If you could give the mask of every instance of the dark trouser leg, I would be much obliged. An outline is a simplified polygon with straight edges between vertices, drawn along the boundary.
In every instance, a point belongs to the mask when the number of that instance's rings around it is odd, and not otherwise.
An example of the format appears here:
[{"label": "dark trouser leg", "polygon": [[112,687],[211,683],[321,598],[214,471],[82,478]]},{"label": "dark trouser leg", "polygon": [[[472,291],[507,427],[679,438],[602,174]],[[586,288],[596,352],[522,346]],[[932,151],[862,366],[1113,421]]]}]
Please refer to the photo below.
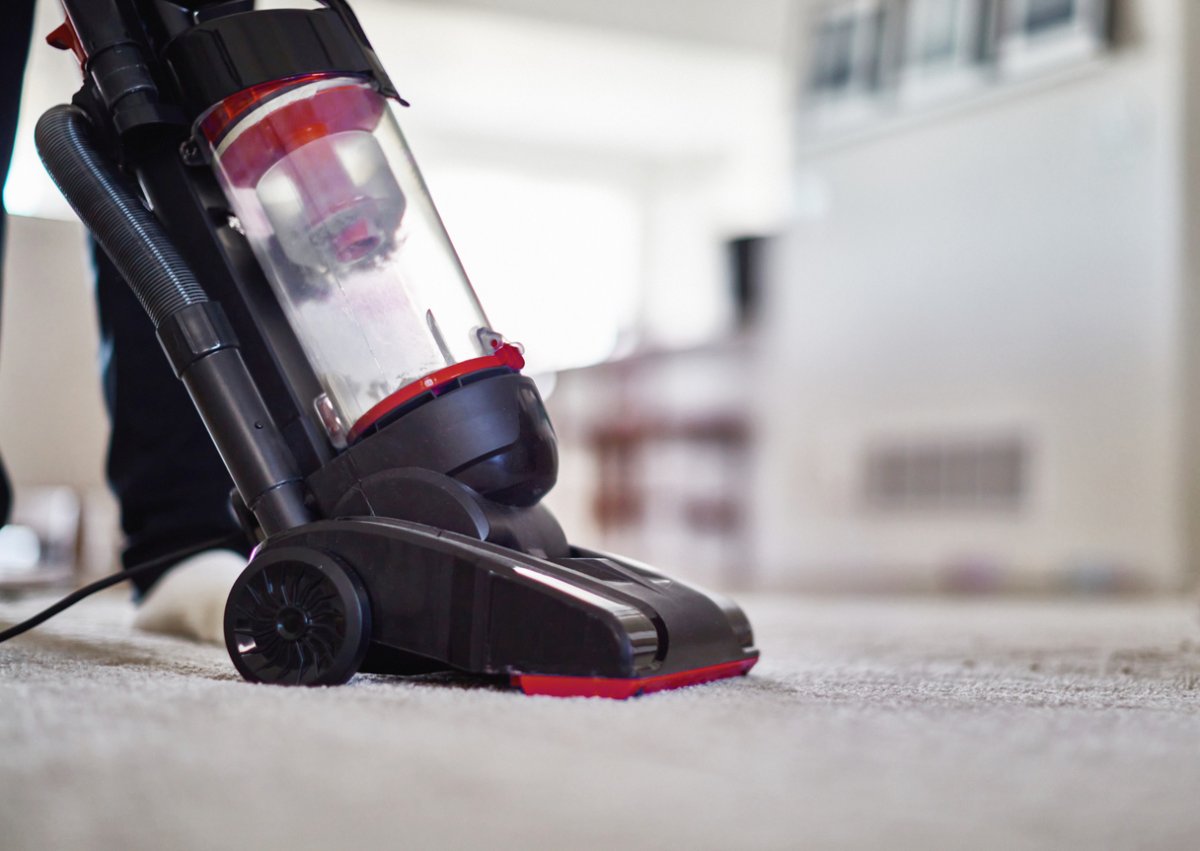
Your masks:
[{"label": "dark trouser leg", "polygon": [[[103,387],[112,425],[107,465],[108,480],[120,503],[122,527],[128,539],[123,561],[127,567],[195,545],[217,536],[235,534],[238,528],[229,506],[230,478],[181,382],[175,377],[162,352],[149,318],[104,252],[93,245],[102,343]],[[140,592],[146,590],[165,570],[136,581]]]},{"label": "dark trouser leg", "polygon": [[[181,383],[174,377],[157,342],[150,320],[103,252],[95,249],[98,300],[104,358],[104,389],[112,426],[107,469],[110,483],[120,503],[123,529],[128,537],[124,560],[127,567],[238,531],[228,506],[230,479]],[[7,174],[17,122],[22,79],[32,28],[35,0],[5,0],[0,33],[0,186]],[[8,498],[7,481],[0,465],[0,523],[6,517]],[[158,576],[144,576],[136,582],[143,592]],[[4,229],[4,213],[0,206],[0,240]]]},{"label": "dark trouser leg", "polygon": [[[6,0],[2,24],[0,24],[0,189],[4,185],[9,171],[18,117],[24,67],[28,52],[32,28],[35,0]],[[11,505],[11,490],[2,462],[0,462],[0,526],[7,522]],[[2,263],[6,213],[0,202],[0,261]]]}]

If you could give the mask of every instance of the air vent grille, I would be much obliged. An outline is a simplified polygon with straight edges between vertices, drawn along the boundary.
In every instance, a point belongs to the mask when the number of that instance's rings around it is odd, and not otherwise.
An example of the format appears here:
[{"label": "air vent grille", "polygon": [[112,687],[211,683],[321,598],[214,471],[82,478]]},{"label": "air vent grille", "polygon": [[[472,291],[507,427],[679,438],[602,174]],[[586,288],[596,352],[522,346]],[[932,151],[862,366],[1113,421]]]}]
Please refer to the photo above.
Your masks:
[{"label": "air vent grille", "polygon": [[1028,487],[1029,453],[1026,441],[1019,436],[1003,436],[931,438],[878,441],[865,453],[864,489],[867,505],[878,510],[973,510],[1014,511],[1024,504]]}]

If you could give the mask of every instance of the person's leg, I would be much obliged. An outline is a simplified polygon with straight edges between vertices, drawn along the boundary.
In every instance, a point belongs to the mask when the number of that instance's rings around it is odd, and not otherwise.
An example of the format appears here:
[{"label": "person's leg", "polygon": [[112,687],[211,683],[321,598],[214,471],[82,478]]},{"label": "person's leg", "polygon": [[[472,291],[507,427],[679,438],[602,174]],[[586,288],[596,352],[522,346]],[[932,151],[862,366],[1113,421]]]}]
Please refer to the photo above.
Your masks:
[{"label": "person's leg", "polygon": [[[225,596],[248,551],[228,504],[231,481],[181,383],[174,377],[157,342],[151,322],[106,255],[92,243],[102,339],[104,396],[110,413],[111,434],[107,465],[109,482],[120,503],[122,527],[128,538],[122,561],[129,567],[224,536],[228,541],[225,549],[200,555],[136,580],[139,597],[155,586],[157,601],[148,600],[138,619],[142,627],[219,641],[219,624]],[[7,175],[15,138],[24,70],[32,34],[35,0],[5,0],[0,37],[0,187]],[[0,463],[0,526],[7,517],[10,490]],[[0,246],[4,235],[4,208],[0,203]],[[160,578],[169,569],[171,582]]]},{"label": "person's leg", "polygon": [[[8,175],[15,139],[24,70],[31,38],[35,0],[6,0],[3,24],[0,28],[0,189],[4,186]],[[0,462],[0,527],[7,522],[11,505],[11,488],[2,460]],[[6,210],[0,201],[0,263],[2,263],[3,249],[6,231]]]},{"label": "person's leg", "polygon": [[[127,537],[123,560],[127,567],[195,546],[221,535],[237,537],[238,525],[228,504],[232,482],[182,383],[175,377],[161,350],[152,323],[103,250],[93,246],[101,334],[103,387],[112,425],[107,462],[108,480],[120,503],[122,529]],[[138,592],[146,592],[168,568],[137,580]],[[249,547],[241,541],[232,547],[245,556]]]}]

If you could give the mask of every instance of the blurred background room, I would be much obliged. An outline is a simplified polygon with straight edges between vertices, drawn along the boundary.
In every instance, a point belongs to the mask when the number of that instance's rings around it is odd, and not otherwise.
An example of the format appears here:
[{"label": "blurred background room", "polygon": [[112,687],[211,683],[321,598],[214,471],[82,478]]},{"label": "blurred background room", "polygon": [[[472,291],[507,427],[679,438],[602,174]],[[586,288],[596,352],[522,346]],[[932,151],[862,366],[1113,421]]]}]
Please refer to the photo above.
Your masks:
[{"label": "blurred background room", "polygon": [[[409,108],[399,117],[493,326],[524,345],[559,432],[562,470],[549,503],[573,539],[636,557],[681,578],[728,589],[844,592],[1173,593],[1192,585],[1200,551],[1200,316],[1194,234],[1200,233],[1200,62],[1188,39],[1200,26],[1200,8],[1191,0],[359,0],[354,4]],[[17,487],[19,525],[0,534],[0,581],[25,583],[108,572],[119,542],[115,507],[103,484],[106,423],[98,381],[99,352],[84,232],[41,168],[31,138],[37,115],[78,88],[74,60],[37,40],[25,81],[20,142],[3,198],[10,213],[0,356],[0,447]],[[55,3],[44,0],[36,32],[44,36],[62,20]]]}]

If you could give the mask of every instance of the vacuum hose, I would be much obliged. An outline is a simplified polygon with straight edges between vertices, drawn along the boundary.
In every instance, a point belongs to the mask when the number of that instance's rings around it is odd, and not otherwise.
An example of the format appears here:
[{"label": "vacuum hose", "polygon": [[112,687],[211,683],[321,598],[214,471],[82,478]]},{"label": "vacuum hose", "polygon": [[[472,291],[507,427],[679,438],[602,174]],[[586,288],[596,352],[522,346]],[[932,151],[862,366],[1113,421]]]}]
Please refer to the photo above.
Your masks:
[{"label": "vacuum hose", "polygon": [[112,164],[98,151],[92,139],[90,122],[83,111],[76,106],[60,105],[48,110],[38,121],[35,132],[36,148],[48,171],[64,196],[106,252],[129,285],[157,328],[168,317],[185,307],[209,301],[204,290],[157,220]]}]

